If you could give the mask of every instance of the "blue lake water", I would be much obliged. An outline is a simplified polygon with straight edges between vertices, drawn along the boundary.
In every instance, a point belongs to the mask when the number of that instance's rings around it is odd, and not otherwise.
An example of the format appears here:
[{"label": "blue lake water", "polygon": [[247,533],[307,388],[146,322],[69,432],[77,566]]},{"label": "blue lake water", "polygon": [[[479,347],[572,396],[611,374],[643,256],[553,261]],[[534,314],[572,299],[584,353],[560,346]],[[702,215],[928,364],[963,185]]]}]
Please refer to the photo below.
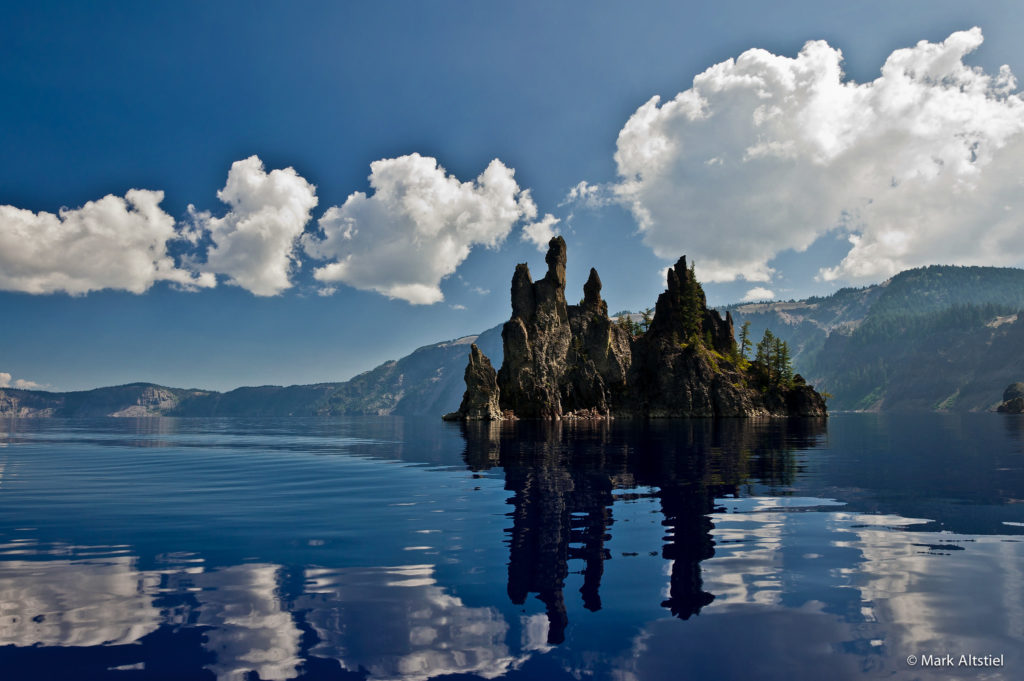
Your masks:
[{"label": "blue lake water", "polygon": [[[1003,414],[882,416],[855,414],[821,420],[469,425],[394,418],[0,420],[0,679],[545,679],[1009,679],[1024,678],[1024,418]],[[961,655],[992,656],[1004,666],[958,666]],[[949,654],[955,668],[926,666]]]}]

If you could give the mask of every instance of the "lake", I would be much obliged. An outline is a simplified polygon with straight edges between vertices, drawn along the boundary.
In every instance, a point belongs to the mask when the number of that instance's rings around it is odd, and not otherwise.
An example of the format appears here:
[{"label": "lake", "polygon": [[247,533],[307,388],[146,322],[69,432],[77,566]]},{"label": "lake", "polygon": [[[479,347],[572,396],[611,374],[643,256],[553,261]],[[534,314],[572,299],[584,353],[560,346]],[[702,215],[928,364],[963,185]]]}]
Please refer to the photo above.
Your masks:
[{"label": "lake", "polygon": [[602,679],[628,681],[671,679],[1018,679],[1024,677],[1024,417],[1005,415],[837,415],[825,420],[474,424],[382,417],[315,419],[129,419],[0,421],[0,679],[397,679]]}]

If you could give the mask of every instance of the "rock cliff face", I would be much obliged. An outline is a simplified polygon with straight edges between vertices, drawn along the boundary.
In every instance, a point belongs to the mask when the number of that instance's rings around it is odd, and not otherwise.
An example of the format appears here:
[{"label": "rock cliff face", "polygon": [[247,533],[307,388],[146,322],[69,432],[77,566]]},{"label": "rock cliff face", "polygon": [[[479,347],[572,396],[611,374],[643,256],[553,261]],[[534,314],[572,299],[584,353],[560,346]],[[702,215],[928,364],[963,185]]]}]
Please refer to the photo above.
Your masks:
[{"label": "rock cliff face", "polygon": [[512,282],[512,317],[503,327],[504,360],[498,375],[501,410],[525,418],[556,418],[584,412],[606,415],[624,395],[631,358],[629,337],[625,330],[613,324],[607,314],[607,304],[600,299],[601,281],[593,269],[585,286],[583,305],[568,305],[565,296],[566,247],[563,238],[552,239],[546,259],[548,270],[544,278],[533,283],[527,264],[517,265]]},{"label": "rock cliff face", "polygon": [[455,420],[462,419],[475,421],[482,420],[500,420],[502,416],[498,400],[497,376],[489,359],[479,349],[475,343],[471,345],[470,359],[465,371],[465,381],[467,388],[458,411],[444,416],[445,420]]},{"label": "rock cliff face", "polygon": [[0,417],[28,418],[47,417],[53,416],[56,411],[54,407],[43,400],[24,399],[23,391],[12,391],[0,390]]},{"label": "rock cliff face", "polygon": [[474,347],[466,373],[467,390],[459,411],[445,416],[450,420],[498,420],[504,418],[534,418],[547,419],[608,417],[825,416],[824,400],[798,376],[786,385],[765,380],[763,368],[738,357],[731,315],[722,318],[717,311],[707,309],[704,293],[683,258],[667,273],[667,290],[659,296],[650,328],[638,336],[608,318],[607,305],[601,298],[601,280],[592,268],[580,306],[567,304],[565,294],[567,253],[564,239],[556,236],[549,244],[546,276],[534,283],[526,264],[517,265],[511,285],[512,317],[503,327],[504,361],[492,382],[490,362]]}]

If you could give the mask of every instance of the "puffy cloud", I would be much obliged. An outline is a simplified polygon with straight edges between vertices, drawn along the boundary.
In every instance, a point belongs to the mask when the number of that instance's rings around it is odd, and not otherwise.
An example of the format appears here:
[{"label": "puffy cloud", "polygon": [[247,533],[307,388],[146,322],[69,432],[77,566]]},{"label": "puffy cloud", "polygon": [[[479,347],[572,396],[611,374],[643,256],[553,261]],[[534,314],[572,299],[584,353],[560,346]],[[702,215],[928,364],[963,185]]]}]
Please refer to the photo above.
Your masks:
[{"label": "puffy cloud", "polygon": [[776,297],[773,291],[764,287],[755,287],[748,290],[742,299],[745,302],[750,302],[768,300],[772,300]]},{"label": "puffy cloud", "polygon": [[588,208],[601,208],[614,202],[614,198],[608,194],[607,186],[591,184],[585,181],[581,181],[572,187],[560,205],[565,205],[570,204],[581,205]]},{"label": "puffy cloud", "polygon": [[37,294],[61,292],[78,295],[102,289],[119,289],[141,294],[158,281],[169,281],[185,287],[207,287],[216,284],[212,275],[197,275],[176,266],[173,259],[167,252],[167,242],[178,237],[174,219],[159,207],[164,195],[162,191],[131,189],[122,197],[109,195],[75,209],[62,208],[56,215],[48,212],[37,213],[7,205],[0,207],[0,289]]},{"label": "puffy cloud", "polygon": [[522,240],[531,242],[542,252],[546,252],[550,241],[557,233],[557,230],[553,227],[561,221],[550,214],[546,214],[541,220],[524,226],[522,232]]},{"label": "puffy cloud", "polygon": [[[255,155],[232,164],[225,186],[217,194],[219,199],[230,206],[230,212],[216,219],[208,213],[196,211],[190,204],[189,210],[198,231],[208,231],[213,242],[207,253],[206,263],[201,266],[205,272],[227,275],[229,283],[242,287],[259,296],[277,295],[292,285],[290,274],[296,259],[294,250],[298,239],[310,219],[310,212],[318,204],[315,188],[290,167],[266,172],[260,158]],[[197,231],[191,233],[194,240]]]},{"label": "puffy cloud", "polygon": [[528,190],[520,190],[514,179],[514,171],[495,158],[475,181],[462,182],[447,173],[434,158],[414,154],[372,162],[369,180],[374,194],[352,193],[343,205],[330,208],[318,222],[324,236],[303,236],[304,251],[314,258],[333,261],[314,270],[315,279],[326,284],[341,283],[419,304],[431,304],[443,300],[439,282],[453,273],[475,245],[494,247],[502,243],[516,222],[535,219],[538,212]]},{"label": "puffy cloud", "polygon": [[[769,261],[784,249],[804,250],[823,234],[836,228],[847,231],[852,248],[840,264],[819,273],[825,279],[869,280],[883,278],[902,269],[930,263],[1015,264],[1024,261],[1024,104],[1008,66],[991,75],[962,61],[983,42],[980,28],[953,34],[942,43],[925,42],[891,53],[876,80],[860,84],[843,79],[841,52],[822,41],[808,42],[795,59],[755,49],[712,67],[695,78],[692,87],[665,104],[656,96],[637,109],[619,133],[615,158],[621,178],[613,193],[632,210],[645,243],[658,255],[672,260],[684,252],[692,256],[702,279],[769,281]],[[601,195],[585,184],[568,197],[590,202]]]},{"label": "puffy cloud", "polygon": [[13,388],[27,390],[38,390],[43,388],[44,386],[33,381],[22,379],[18,379],[12,380],[12,374],[5,372],[0,372],[0,388]]}]

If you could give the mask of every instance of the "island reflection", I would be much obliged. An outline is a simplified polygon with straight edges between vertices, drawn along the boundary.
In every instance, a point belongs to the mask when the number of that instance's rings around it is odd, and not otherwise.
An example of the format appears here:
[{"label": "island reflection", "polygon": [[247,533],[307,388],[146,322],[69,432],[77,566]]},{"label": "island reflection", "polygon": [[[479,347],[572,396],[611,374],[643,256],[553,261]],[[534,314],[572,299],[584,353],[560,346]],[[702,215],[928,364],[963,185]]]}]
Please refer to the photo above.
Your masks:
[{"label": "island reflection", "polygon": [[496,422],[469,422],[462,425],[467,467],[477,472],[500,466],[504,472],[506,489],[514,493],[509,533],[508,596],[518,606],[532,593],[546,605],[549,645],[564,642],[568,618],[563,591],[571,560],[582,560],[584,581],[580,591],[584,608],[594,612],[601,609],[600,587],[616,501],[647,496],[659,499],[665,532],[661,555],[672,564],[667,598],[660,604],[679,619],[688,619],[714,600],[714,595],[703,589],[700,562],[715,556],[711,515],[717,498],[737,495],[753,479],[775,486],[791,485],[795,468],[793,452],[814,447],[826,431],[826,419],[783,419],[779,420],[710,419],[667,423],[656,421],[623,426],[606,421]]},{"label": "island reflection", "polygon": [[[1024,664],[1021,519],[1021,421],[988,416],[916,419],[851,415],[822,422],[785,420],[748,421],[585,422],[446,425],[411,420],[189,421],[7,424],[0,460],[0,674],[4,680],[37,678],[246,680],[341,679],[420,681],[439,677],[631,680],[679,679],[679,659],[693,678],[750,678],[751,659],[773,661],[758,678],[812,681],[827,667],[834,678],[940,679],[948,671],[908,669],[905,656],[935,649],[1005,653],[1008,670]],[[945,518],[979,530],[968,534],[942,530]]]}]

